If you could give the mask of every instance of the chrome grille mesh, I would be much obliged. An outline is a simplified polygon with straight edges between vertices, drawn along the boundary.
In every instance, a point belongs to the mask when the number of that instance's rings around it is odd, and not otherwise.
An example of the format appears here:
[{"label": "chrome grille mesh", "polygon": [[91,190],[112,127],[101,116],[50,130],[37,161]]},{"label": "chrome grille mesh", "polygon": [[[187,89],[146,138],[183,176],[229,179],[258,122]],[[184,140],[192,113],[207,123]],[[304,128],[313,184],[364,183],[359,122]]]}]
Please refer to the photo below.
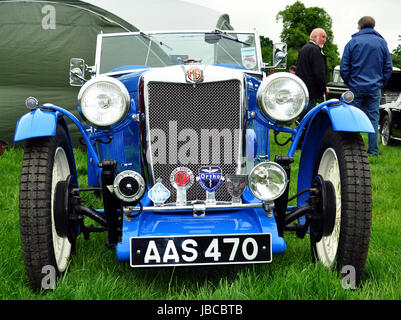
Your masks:
[{"label": "chrome grille mesh", "polygon": [[[171,192],[170,199],[166,202],[176,202],[176,191],[170,182],[170,174],[177,167],[184,166],[192,170],[196,178],[201,166],[210,165],[217,165],[221,167],[223,175],[236,173],[238,165],[242,124],[241,117],[241,82],[236,80],[218,82],[202,83],[196,85],[181,83],[169,83],[149,82],[148,87],[147,103],[148,131],[150,136],[153,174],[154,179],[162,178],[163,183]],[[195,181],[192,187],[187,190],[187,201],[200,200],[205,200],[205,190]],[[215,193],[217,201],[230,201],[231,197],[227,192],[224,183]],[[163,133],[166,138],[164,142]]]}]

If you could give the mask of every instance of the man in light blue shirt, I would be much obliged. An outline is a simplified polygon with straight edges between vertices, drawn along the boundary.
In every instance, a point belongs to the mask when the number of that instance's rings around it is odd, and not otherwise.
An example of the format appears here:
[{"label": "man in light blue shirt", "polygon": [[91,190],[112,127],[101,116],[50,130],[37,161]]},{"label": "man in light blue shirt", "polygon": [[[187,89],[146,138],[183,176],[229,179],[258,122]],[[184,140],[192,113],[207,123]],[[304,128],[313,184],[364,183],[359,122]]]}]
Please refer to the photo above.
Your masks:
[{"label": "man in light blue shirt", "polygon": [[368,154],[374,156],[379,154],[378,141],[378,129],[380,116],[379,111],[381,96],[381,90],[391,77],[392,71],[392,62],[390,53],[386,42],[378,32],[374,30],[375,25],[375,21],[372,17],[364,16],[358,22],[358,26],[359,32],[353,35],[352,38],[345,47],[340,66],[340,72],[343,79],[355,96],[353,104],[357,107],[365,111],[375,129],[375,133],[368,134]]}]

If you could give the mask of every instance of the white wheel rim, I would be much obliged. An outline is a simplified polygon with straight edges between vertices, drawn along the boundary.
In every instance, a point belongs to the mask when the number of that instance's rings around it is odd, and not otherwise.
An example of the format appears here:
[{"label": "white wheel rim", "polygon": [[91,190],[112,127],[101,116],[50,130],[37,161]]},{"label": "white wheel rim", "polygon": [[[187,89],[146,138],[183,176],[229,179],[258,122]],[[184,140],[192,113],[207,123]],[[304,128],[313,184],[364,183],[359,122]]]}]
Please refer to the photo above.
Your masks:
[{"label": "white wheel rim", "polygon": [[322,238],[316,245],[317,256],[322,263],[327,267],[331,267],[335,263],[339,240],[341,221],[341,182],[339,165],[337,156],[335,150],[331,148],[327,148],[323,154],[319,165],[318,174],[322,176],[324,180],[332,182],[335,190],[336,202],[336,215],[334,228],[331,234]]},{"label": "white wheel rim", "polygon": [[67,269],[68,258],[70,257],[71,249],[71,244],[67,237],[58,237],[55,226],[54,215],[53,201],[55,196],[55,190],[56,184],[60,181],[64,181],[70,173],[69,165],[67,157],[63,148],[59,147],[55,150],[53,170],[52,175],[51,200],[51,211],[52,231],[52,235],[54,251],[57,267],[59,272],[63,272]]},{"label": "white wheel rim", "polygon": [[389,140],[389,125],[388,121],[385,121],[383,124],[381,135],[382,144],[385,145],[387,145]]}]

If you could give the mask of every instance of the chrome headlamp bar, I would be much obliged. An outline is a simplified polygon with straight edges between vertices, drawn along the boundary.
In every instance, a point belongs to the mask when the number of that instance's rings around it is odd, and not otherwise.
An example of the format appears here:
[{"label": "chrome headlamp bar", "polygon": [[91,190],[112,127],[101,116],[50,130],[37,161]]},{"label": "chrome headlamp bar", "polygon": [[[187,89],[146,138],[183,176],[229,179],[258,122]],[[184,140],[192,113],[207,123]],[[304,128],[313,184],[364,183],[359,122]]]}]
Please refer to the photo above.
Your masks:
[{"label": "chrome headlamp bar", "polygon": [[[230,209],[247,207],[248,204],[243,205],[239,199],[245,189],[246,183],[248,179],[248,187],[254,196],[265,203],[271,203],[283,194],[287,186],[288,181],[287,174],[284,168],[277,163],[270,161],[260,163],[254,167],[248,176],[244,175],[227,175],[226,180],[226,184],[230,194],[234,197],[232,202],[226,202],[214,201],[213,203],[201,201],[188,202],[183,200],[177,195],[177,202],[173,204],[163,205],[163,201],[155,202],[156,207],[148,207],[148,209],[142,208],[146,211],[165,211],[178,210],[186,211],[190,210],[194,211],[206,211],[206,209],[215,209],[230,208]],[[172,175],[174,179],[179,178],[180,183],[190,186],[191,179],[188,176],[185,180],[182,176]],[[135,206],[130,206],[129,210],[133,211],[137,210]],[[177,172],[184,173],[186,172],[176,170]],[[156,185],[161,185],[160,180]],[[173,181],[173,184],[177,184],[177,181]],[[149,192],[153,192],[154,187]],[[151,196],[152,200],[155,197]],[[260,204],[257,207],[264,205]]]},{"label": "chrome headlamp bar", "polygon": [[265,208],[264,203],[258,203],[236,204],[224,202],[217,202],[214,204],[206,204],[206,202],[200,203],[193,203],[181,206],[177,206],[173,204],[167,204],[163,206],[144,207],[134,206],[124,206],[124,213],[129,217],[130,213],[143,212],[153,212],[162,214],[173,213],[171,212],[178,213],[187,214],[191,212],[195,216],[203,216],[207,211],[230,210],[256,208]]}]

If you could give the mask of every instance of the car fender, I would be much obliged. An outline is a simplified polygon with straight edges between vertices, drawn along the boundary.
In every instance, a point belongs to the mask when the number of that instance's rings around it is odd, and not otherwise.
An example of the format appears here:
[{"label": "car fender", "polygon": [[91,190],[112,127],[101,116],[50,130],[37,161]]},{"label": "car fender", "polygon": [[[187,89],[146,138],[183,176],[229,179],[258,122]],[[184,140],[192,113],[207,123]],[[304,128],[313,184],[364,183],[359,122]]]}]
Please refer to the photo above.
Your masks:
[{"label": "car fender", "polygon": [[[318,110],[313,116],[307,129],[302,149],[299,166],[297,193],[311,187],[313,179],[313,170],[316,159],[318,147],[319,147],[321,138],[326,130],[331,126],[334,131],[355,132],[360,132],[373,133],[374,131],[373,127],[370,121],[363,111],[353,106],[340,104],[342,105],[330,106],[326,106]],[[298,197],[298,206],[305,205],[310,193],[304,193]]]},{"label": "car fender", "polygon": [[[66,122],[64,118],[59,115],[61,114],[57,111],[52,111],[46,110],[36,109],[28,113],[23,116],[18,120],[15,132],[14,138],[14,142],[22,141],[34,138],[42,137],[55,136],[56,134],[57,126],[60,125],[64,128],[69,140],[68,143],[72,151],[73,149],[72,142],[68,127]],[[75,179],[76,186],[78,184],[75,160],[75,156],[73,156],[73,172]]]},{"label": "car fender", "polygon": [[323,108],[322,111],[326,112],[329,115],[334,131],[358,132],[375,133],[374,129],[369,119],[364,112],[360,109],[354,106],[345,104],[341,104],[339,105],[331,106]]},{"label": "car fender", "polygon": [[37,109],[28,113],[23,116],[18,120],[14,136],[14,142],[26,140],[32,138],[50,136],[55,136],[58,120],[58,115],[56,112]]}]

